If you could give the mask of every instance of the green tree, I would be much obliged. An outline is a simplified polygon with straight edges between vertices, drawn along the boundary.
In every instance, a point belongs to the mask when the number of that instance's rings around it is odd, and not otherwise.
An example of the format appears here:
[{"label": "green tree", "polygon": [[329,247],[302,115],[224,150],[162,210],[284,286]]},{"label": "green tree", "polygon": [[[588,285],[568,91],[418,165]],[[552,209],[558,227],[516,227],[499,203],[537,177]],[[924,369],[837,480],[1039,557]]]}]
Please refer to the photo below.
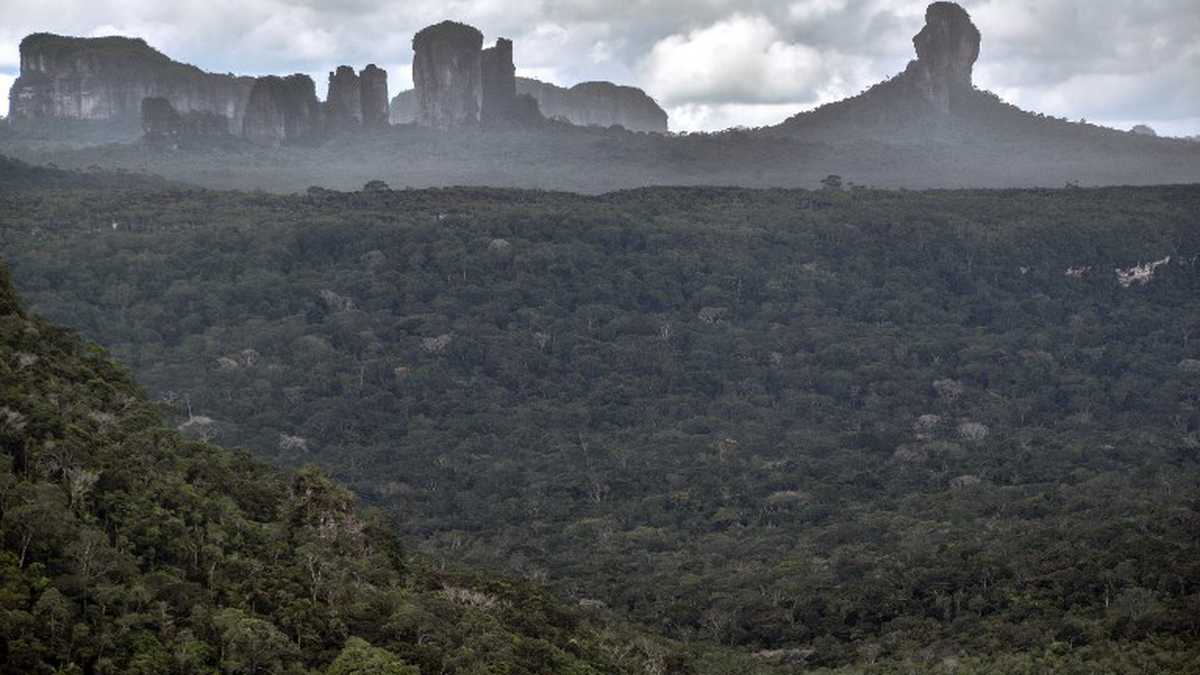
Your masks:
[{"label": "green tree", "polygon": [[400,659],[386,650],[375,647],[359,637],[351,637],[346,642],[344,647],[332,664],[325,671],[325,675],[419,675],[419,671],[416,667],[406,664]]}]

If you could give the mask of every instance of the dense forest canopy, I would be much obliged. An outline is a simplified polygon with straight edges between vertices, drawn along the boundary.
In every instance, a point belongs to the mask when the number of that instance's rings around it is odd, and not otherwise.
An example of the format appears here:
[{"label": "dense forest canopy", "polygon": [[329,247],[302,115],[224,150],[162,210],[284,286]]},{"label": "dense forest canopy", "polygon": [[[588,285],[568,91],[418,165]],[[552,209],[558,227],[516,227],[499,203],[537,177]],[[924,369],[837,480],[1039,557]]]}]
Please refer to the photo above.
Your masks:
[{"label": "dense forest canopy", "polygon": [[824,190],[646,189],[597,196],[487,189],[310,191],[297,197],[199,191],[70,191],[0,194],[0,244],[35,309],[114,350],[190,438],[240,444],[284,467],[318,463],[369,502],[395,514],[404,540],[437,560],[473,563],[546,583],[572,601],[613,609],[680,640],[757,652],[759,666],[899,668],[950,662],[991,673],[1027,669],[1193,672],[1199,628],[1200,303],[1200,191],[1196,187],[900,192],[836,188]]},{"label": "dense forest canopy", "polygon": [[379,512],[357,510],[351,494],[311,467],[283,477],[242,453],[187,439],[165,425],[161,412],[99,348],[82,342],[71,332],[25,314],[0,263],[0,638],[0,672],[76,674],[322,673],[326,675],[448,673],[692,673],[680,647],[629,630],[603,612],[571,609],[534,586],[496,576],[434,568],[426,559],[405,555],[396,539],[394,524]]}]

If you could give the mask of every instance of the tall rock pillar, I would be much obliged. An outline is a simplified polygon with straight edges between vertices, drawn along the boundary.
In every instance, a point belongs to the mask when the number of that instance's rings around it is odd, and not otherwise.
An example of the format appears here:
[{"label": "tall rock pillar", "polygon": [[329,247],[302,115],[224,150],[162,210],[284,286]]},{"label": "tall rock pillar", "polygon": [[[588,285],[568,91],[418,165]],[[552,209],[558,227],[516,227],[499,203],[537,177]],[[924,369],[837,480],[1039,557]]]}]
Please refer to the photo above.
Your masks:
[{"label": "tall rock pillar", "polygon": [[338,131],[359,129],[363,124],[363,115],[361,85],[360,78],[350,66],[343,65],[330,73],[326,106],[326,122],[330,130]]},{"label": "tall rock pillar", "polygon": [[445,129],[478,124],[480,115],[482,34],[476,28],[460,23],[447,21],[425,28],[414,36],[413,78],[417,100],[417,123],[423,126]]},{"label": "tall rock pillar", "polygon": [[910,63],[906,72],[929,102],[941,112],[948,112],[953,108],[957,93],[972,88],[972,71],[980,52],[981,35],[965,9],[953,2],[935,2],[927,7],[925,27],[912,39],[918,58]]},{"label": "tall rock pillar", "polygon": [[363,125],[369,128],[380,128],[389,126],[389,102],[387,76],[386,71],[379,68],[374,64],[369,64],[360,72],[362,121]]},{"label": "tall rock pillar", "polygon": [[502,38],[497,40],[495,46],[483,50],[481,56],[481,102],[480,119],[482,124],[486,126],[503,125],[514,121],[517,96],[515,70],[513,58],[513,44],[511,40]]}]

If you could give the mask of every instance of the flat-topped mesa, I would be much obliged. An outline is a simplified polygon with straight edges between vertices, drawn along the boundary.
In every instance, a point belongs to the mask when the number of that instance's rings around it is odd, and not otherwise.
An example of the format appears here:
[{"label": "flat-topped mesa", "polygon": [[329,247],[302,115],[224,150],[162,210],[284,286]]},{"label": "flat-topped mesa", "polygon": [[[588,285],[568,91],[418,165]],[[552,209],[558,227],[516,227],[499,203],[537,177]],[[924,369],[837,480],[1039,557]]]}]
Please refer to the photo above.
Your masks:
[{"label": "flat-topped mesa", "polygon": [[362,123],[366,128],[383,128],[389,126],[389,102],[387,76],[386,71],[379,68],[374,64],[369,64],[360,72]]},{"label": "flat-topped mesa", "polygon": [[313,139],[318,136],[322,128],[320,103],[316,97],[314,81],[306,75],[295,74],[287,77],[270,76],[257,78],[249,96],[242,133],[243,137],[257,144],[274,146]]},{"label": "flat-topped mesa", "polygon": [[363,117],[361,82],[358,74],[349,66],[343,65],[329,73],[327,100],[325,106],[325,121],[331,131],[355,130],[363,127]]},{"label": "flat-topped mesa", "polygon": [[416,122],[423,126],[444,129],[475,125],[479,122],[481,91],[481,71],[482,33],[473,27],[452,21],[445,21],[422,30],[414,36],[413,78],[417,101]]},{"label": "flat-topped mesa", "polygon": [[240,131],[246,99],[254,78],[207,73],[193,66],[174,61],[148,45],[144,40],[120,37],[78,38],[41,33],[27,36],[20,44],[21,73],[10,91],[10,117],[15,120],[50,119],[91,120],[123,123],[135,128],[140,123],[142,100],[148,98],[164,98],[179,113],[201,112],[223,115],[232,134]]},{"label": "flat-topped mesa", "polygon": [[584,82],[567,89],[533,79],[517,78],[518,93],[531,95],[536,100],[543,115],[549,118],[559,118],[579,126],[619,126],[632,131],[663,133],[668,132],[668,115],[656,102],[641,89],[604,82]]},{"label": "flat-topped mesa", "polygon": [[925,27],[912,39],[918,58],[910,63],[905,74],[929,101],[942,112],[949,112],[953,107],[957,92],[972,90],[972,70],[980,52],[981,35],[965,9],[953,2],[935,2],[927,7]]}]

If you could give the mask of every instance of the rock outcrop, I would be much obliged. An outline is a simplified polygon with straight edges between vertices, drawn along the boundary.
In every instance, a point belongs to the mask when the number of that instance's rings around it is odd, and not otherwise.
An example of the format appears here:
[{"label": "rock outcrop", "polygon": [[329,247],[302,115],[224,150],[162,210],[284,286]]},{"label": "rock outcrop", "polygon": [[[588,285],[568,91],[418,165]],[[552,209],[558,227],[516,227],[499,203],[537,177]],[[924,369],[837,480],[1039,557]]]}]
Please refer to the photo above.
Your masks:
[{"label": "rock outcrop", "polygon": [[[934,2],[927,7],[924,26],[912,39],[917,58],[909,63],[904,71],[856,96],[795,115],[775,128],[793,136],[816,141],[831,139],[845,140],[870,139],[893,143],[914,141],[930,138],[969,138],[977,131],[980,120],[986,117],[1011,118],[1011,112],[998,105],[993,97],[975,89],[972,80],[973,67],[980,54],[981,36],[965,9],[952,2]],[[1012,123],[1025,124],[1028,120],[1014,119]]]},{"label": "rock outcrop", "polygon": [[245,113],[242,134],[248,141],[263,145],[278,145],[309,140],[317,136],[322,128],[320,103],[316,97],[314,81],[306,75],[297,74],[286,77],[269,76],[257,78],[250,93]]},{"label": "rock outcrop", "polygon": [[918,59],[909,63],[905,76],[938,111],[949,112],[962,93],[971,91],[973,67],[980,53],[981,36],[965,9],[953,2],[935,2],[927,7],[925,27],[912,39]]},{"label": "rock outcrop", "polygon": [[414,36],[413,79],[417,102],[416,121],[423,126],[446,129],[478,124],[480,110],[482,33],[471,26],[451,21],[445,21],[422,30]]},{"label": "rock outcrop", "polygon": [[359,76],[350,66],[342,65],[329,74],[327,99],[325,107],[325,121],[331,131],[355,130],[363,126],[362,90]]},{"label": "rock outcrop", "polygon": [[362,121],[363,125],[368,128],[381,128],[389,125],[389,104],[387,75],[386,71],[373,64],[369,64],[360,72]]},{"label": "rock outcrop", "polygon": [[527,103],[523,111],[518,98],[513,57],[513,44],[511,40],[500,38],[494,46],[483,50],[481,57],[481,100],[480,121],[484,127],[500,127],[523,126],[534,120],[522,119],[522,113],[528,114]]},{"label": "rock outcrop", "polygon": [[620,126],[633,131],[664,133],[668,131],[668,115],[656,102],[641,89],[604,82],[584,82],[568,89],[533,79],[517,78],[517,93],[530,95],[536,100],[543,115],[550,118],[559,118],[580,126]]},{"label": "rock outcrop", "polygon": [[180,114],[195,112],[221,115],[226,121],[228,132],[237,133],[242,129],[243,116],[253,78],[207,73],[193,66],[173,61],[141,40],[121,37],[77,38],[42,33],[27,36],[20,45],[20,74],[10,91],[10,118],[15,120],[36,119],[61,119],[111,121],[135,126],[140,123],[143,99],[163,98]]}]

